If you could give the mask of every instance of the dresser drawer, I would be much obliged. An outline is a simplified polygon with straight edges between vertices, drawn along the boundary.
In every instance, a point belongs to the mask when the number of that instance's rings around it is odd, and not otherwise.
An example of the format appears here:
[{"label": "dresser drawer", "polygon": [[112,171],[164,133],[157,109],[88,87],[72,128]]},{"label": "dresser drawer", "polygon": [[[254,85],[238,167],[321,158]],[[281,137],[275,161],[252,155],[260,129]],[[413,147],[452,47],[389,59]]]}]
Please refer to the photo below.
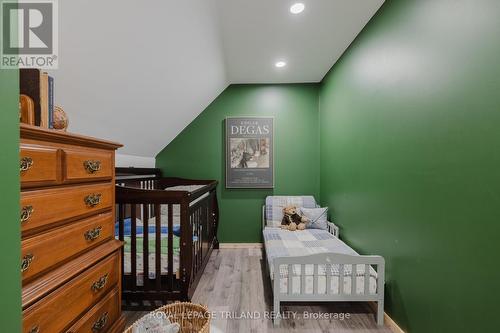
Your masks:
[{"label": "dresser drawer", "polygon": [[24,187],[56,184],[61,179],[60,172],[61,165],[60,158],[60,152],[57,148],[33,145],[22,144],[20,148],[20,174],[21,186]]},{"label": "dresser drawer", "polygon": [[73,325],[65,333],[99,333],[108,331],[109,329],[118,318],[120,311],[120,300],[118,287],[115,288]]},{"label": "dresser drawer", "polygon": [[21,228],[23,232],[51,224],[63,220],[87,214],[91,214],[107,208],[109,209],[114,201],[114,187],[112,183],[102,184],[79,186],[68,188],[63,188],[29,191],[25,191],[21,193]]},{"label": "dresser drawer", "polygon": [[114,227],[111,213],[100,214],[100,215],[76,222],[66,226],[23,240],[21,245],[22,251],[21,258],[21,263],[22,277],[24,281],[40,273],[65,261],[75,255],[91,248],[114,236]]},{"label": "dresser drawer", "polygon": [[113,152],[108,151],[73,149],[64,149],[64,182],[83,181],[90,181],[98,179],[111,179],[113,175]]},{"label": "dresser drawer", "polygon": [[90,307],[94,304],[116,285],[119,280],[119,274],[120,260],[119,253],[116,252],[83,273],[68,282],[24,311],[23,312],[23,333],[35,332],[46,333],[55,333],[61,331],[73,322],[74,318],[82,315],[86,309]]}]

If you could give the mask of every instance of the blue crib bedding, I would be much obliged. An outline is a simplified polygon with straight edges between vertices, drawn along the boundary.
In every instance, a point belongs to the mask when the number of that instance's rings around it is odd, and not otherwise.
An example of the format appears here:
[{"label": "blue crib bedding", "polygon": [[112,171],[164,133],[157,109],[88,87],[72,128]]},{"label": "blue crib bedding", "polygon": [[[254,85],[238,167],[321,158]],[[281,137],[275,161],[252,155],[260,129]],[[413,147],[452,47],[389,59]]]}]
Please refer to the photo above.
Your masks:
[{"label": "blue crib bedding", "polygon": [[[131,218],[126,218],[124,221],[124,236],[131,236]],[[174,225],[173,226],[173,234],[179,238],[181,234],[180,225],[178,224]],[[136,225],[136,234],[141,236],[144,232],[144,228],[142,225],[138,225],[137,227]],[[149,234],[154,233],[152,234],[156,233],[156,226],[154,225],[149,225],[148,228],[148,232]],[[161,226],[161,234],[166,235],[168,235],[168,227],[166,226]],[[119,223],[118,220],[115,224],[115,235],[119,235]]]}]

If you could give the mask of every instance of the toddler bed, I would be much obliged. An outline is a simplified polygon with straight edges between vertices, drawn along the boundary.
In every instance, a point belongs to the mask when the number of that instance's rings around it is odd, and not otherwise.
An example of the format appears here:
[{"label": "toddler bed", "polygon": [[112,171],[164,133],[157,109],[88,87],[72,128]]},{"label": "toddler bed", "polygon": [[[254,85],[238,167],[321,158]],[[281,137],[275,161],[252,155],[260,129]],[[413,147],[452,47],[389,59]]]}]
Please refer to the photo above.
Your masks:
[{"label": "toddler bed", "polygon": [[[318,206],[312,196],[292,197],[275,196],[266,198],[266,204],[263,208],[263,235],[268,269],[272,285],[274,301],[273,305],[275,314],[280,312],[280,302],[329,301],[372,301],[377,302],[377,325],[383,325],[384,291],[384,274],[385,262],[382,256],[360,255],[338,238],[339,230],[333,223],[327,222],[326,230],[322,229],[308,229],[301,231],[291,231],[280,229],[283,207],[289,205],[307,208],[314,208]],[[274,322],[277,326],[280,320],[280,316],[276,316]]]},{"label": "toddler bed", "polygon": [[218,211],[216,193],[217,181],[207,180],[191,180],[176,178],[164,178],[158,169],[140,168],[117,168],[116,204],[117,218],[115,229],[115,237],[125,242],[122,257],[122,289],[123,308],[131,310],[145,310],[157,308],[159,303],[175,300],[189,300],[192,296],[213,248],[219,248],[217,239]]}]

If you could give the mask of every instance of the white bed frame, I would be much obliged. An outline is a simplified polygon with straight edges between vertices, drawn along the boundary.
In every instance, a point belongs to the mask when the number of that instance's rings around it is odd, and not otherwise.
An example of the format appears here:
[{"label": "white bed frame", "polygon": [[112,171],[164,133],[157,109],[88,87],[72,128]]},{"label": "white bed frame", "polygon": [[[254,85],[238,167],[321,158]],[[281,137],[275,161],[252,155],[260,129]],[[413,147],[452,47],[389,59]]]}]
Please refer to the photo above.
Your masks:
[{"label": "white bed frame", "polygon": [[[382,326],[384,323],[384,305],[385,261],[383,257],[376,255],[350,255],[335,253],[320,253],[306,256],[288,257],[282,257],[274,258],[273,266],[274,268],[272,285],[274,298],[273,305],[273,310],[274,314],[280,313],[280,302],[346,301],[350,302],[354,301],[373,302],[377,302],[377,312],[376,317],[377,325]],[[326,287],[326,293],[318,293],[318,266],[326,266],[326,286],[330,286],[332,275],[328,265],[339,265],[339,284],[338,293],[332,293],[331,288]],[[288,272],[292,272],[292,265],[300,265],[301,269],[300,282],[300,293],[293,293],[292,281],[293,274],[288,273],[287,292],[282,293],[280,289],[280,266],[288,265]],[[351,279],[351,294],[345,294],[343,288],[345,274],[344,265],[352,265],[351,275],[345,278],[351,278],[357,270],[357,265],[365,265],[363,293],[359,294],[355,292],[357,288],[356,282],[357,278]],[[305,266],[313,265],[313,293],[305,293]],[[377,273],[376,281],[377,287],[375,293],[370,293],[369,287],[370,277],[370,266],[374,267]],[[328,231],[333,235],[338,238],[339,234],[339,227],[328,221]],[[275,315],[274,320],[275,326],[279,325],[281,317]],[[262,221],[263,223],[262,228],[266,226],[264,207],[263,208]]]}]

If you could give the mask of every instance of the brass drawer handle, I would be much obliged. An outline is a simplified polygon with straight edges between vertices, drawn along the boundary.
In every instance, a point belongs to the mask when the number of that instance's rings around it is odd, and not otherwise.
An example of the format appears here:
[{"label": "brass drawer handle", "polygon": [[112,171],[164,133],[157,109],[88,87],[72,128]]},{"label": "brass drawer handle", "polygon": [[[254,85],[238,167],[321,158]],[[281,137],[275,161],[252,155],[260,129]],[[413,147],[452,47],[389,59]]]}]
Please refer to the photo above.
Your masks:
[{"label": "brass drawer handle", "polygon": [[23,207],[22,208],[20,214],[20,219],[21,223],[23,223],[29,220],[32,215],[34,211],[34,209],[32,205],[28,205]]},{"label": "brass drawer handle", "polygon": [[92,284],[91,289],[93,292],[97,292],[103,289],[105,286],[107,282],[108,274],[106,274],[100,278]]},{"label": "brass drawer handle", "polygon": [[94,207],[100,204],[102,195],[100,194],[89,194],[91,195],[87,195],[84,199],[85,204],[90,207]]},{"label": "brass drawer handle", "polygon": [[28,157],[24,157],[20,159],[20,171],[26,171],[30,169],[33,165],[34,163],[32,158]]},{"label": "brass drawer handle", "polygon": [[102,230],[102,227],[100,226],[93,229],[91,229],[85,232],[84,236],[87,241],[92,241],[98,238],[99,237]]},{"label": "brass drawer handle", "polygon": [[92,332],[95,333],[100,332],[105,326],[108,320],[108,312],[106,312],[102,315],[101,315],[93,325],[92,328]]},{"label": "brass drawer handle", "polygon": [[21,262],[21,272],[23,272],[27,270],[31,264],[34,259],[34,258],[33,254],[28,254],[24,256]]},{"label": "brass drawer handle", "polygon": [[39,333],[40,331],[39,326],[34,326],[30,329],[29,333]]},{"label": "brass drawer handle", "polygon": [[89,174],[93,174],[101,170],[101,161],[95,160],[87,160],[83,162],[84,167]]}]

